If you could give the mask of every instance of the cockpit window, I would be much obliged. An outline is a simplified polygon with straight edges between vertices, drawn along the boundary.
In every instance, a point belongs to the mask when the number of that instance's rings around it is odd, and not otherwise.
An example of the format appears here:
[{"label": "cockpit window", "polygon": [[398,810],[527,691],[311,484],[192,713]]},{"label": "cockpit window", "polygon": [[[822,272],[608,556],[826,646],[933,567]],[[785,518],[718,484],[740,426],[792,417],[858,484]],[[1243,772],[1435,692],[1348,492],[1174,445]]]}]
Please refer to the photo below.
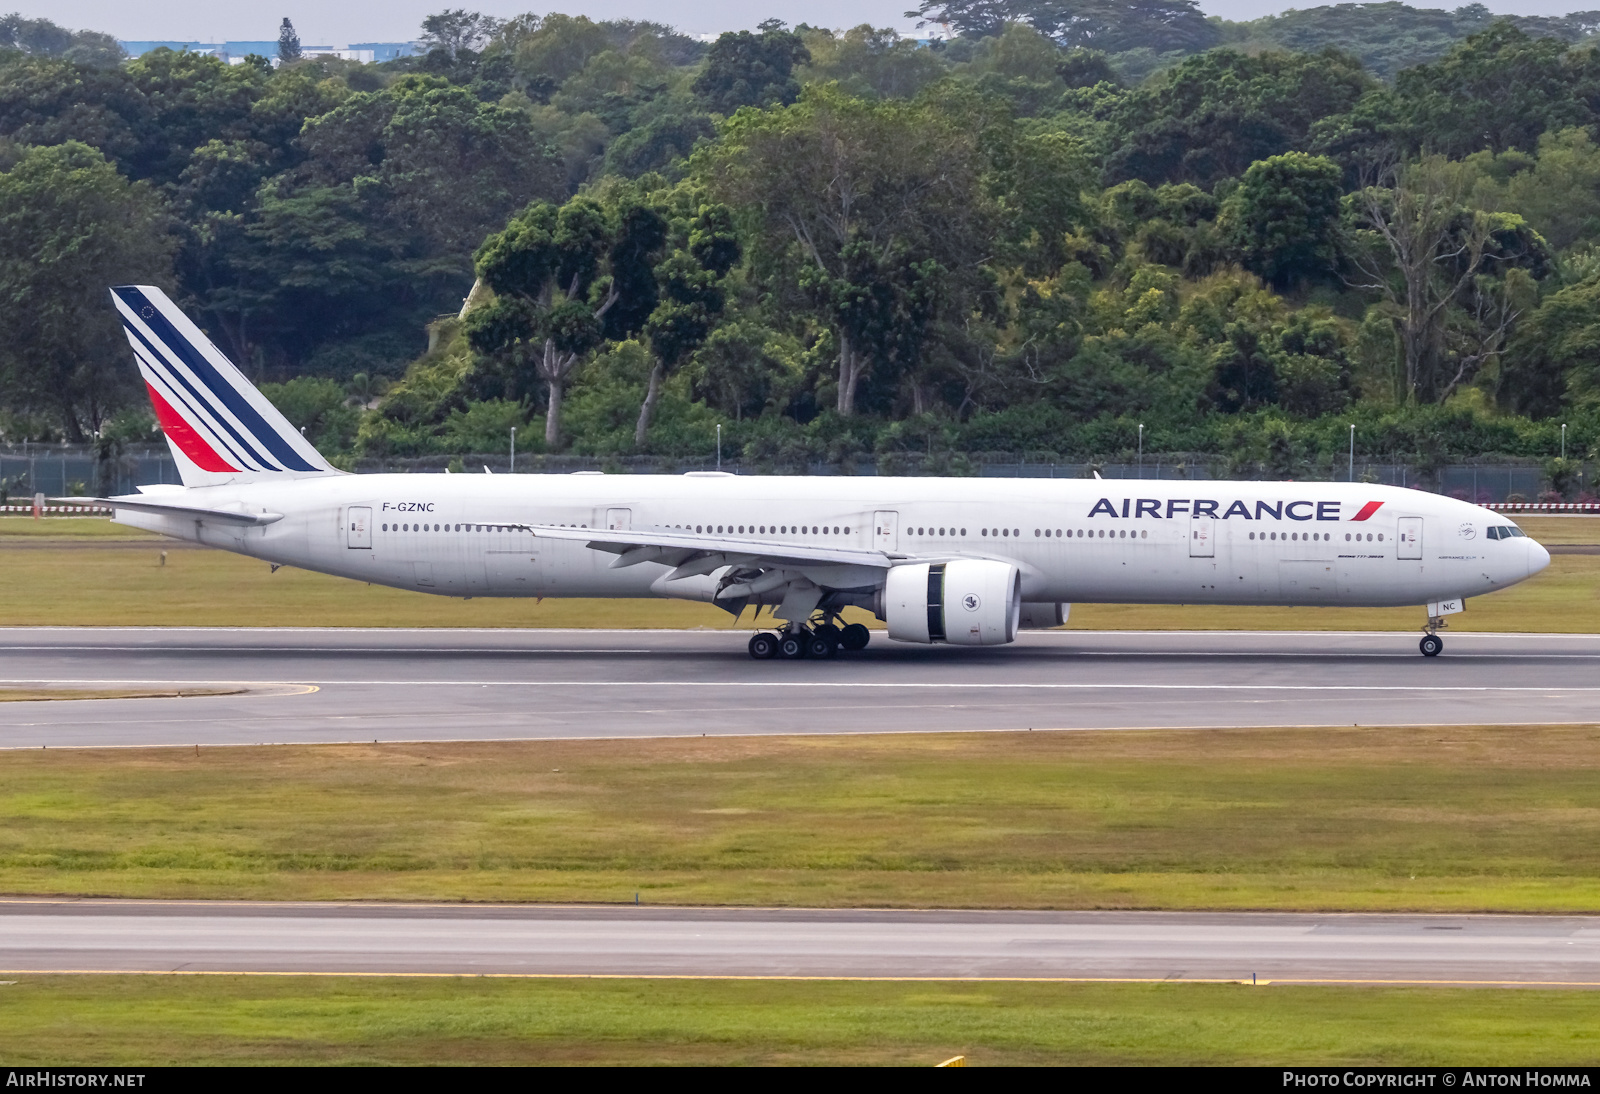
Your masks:
[{"label": "cockpit window", "polygon": [[1516,525],[1505,525],[1501,526],[1492,526],[1487,529],[1488,539],[1496,540],[1525,537],[1526,533]]}]

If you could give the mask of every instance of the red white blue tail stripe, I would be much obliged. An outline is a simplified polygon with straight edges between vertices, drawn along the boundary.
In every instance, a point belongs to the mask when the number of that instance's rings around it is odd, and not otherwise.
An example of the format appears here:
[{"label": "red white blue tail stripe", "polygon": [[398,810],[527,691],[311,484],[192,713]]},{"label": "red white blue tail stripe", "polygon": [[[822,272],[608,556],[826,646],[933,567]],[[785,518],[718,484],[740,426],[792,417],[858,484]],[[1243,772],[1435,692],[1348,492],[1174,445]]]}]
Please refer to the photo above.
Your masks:
[{"label": "red white blue tail stripe", "polygon": [[338,473],[327,462],[159,288],[148,286],[117,286],[111,292],[157,415],[187,485]]}]

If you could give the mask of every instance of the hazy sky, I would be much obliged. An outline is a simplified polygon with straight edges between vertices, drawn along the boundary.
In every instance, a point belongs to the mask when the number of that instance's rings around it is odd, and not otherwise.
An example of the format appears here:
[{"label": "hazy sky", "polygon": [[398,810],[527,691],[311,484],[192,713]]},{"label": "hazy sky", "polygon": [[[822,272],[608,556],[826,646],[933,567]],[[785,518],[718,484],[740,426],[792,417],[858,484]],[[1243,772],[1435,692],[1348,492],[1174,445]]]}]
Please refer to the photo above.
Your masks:
[{"label": "hazy sky", "polygon": [[[915,25],[902,15],[916,0],[694,0],[577,0],[546,9],[518,0],[383,0],[361,0],[305,7],[302,0],[281,0],[273,10],[251,0],[0,0],[0,10],[11,9],[31,17],[43,17],[70,28],[106,31],[123,40],[263,40],[276,38],[280,18],[291,17],[304,45],[340,45],[360,41],[403,41],[415,38],[422,17],[453,4],[505,17],[530,10],[554,10],[600,18],[636,18],[667,22],[688,33],[714,33],[731,29],[749,29],[768,17],[840,27],[869,23],[909,30]],[[1315,3],[1292,4],[1275,0],[1200,0],[1206,13],[1241,20]],[[1584,9],[1589,0],[1501,0],[1488,4],[1496,12],[1522,14],[1560,14]],[[1455,8],[1460,2],[1411,0],[1414,6]]]}]

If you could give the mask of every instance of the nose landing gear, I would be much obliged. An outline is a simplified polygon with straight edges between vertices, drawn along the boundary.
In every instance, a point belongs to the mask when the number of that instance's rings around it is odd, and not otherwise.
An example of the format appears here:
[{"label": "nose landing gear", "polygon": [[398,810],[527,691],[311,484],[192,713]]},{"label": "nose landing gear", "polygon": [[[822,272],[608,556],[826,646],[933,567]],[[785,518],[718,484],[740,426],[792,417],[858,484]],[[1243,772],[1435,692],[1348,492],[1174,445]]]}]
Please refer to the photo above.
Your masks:
[{"label": "nose landing gear", "polygon": [[1423,629],[1426,633],[1419,643],[1419,649],[1424,657],[1431,658],[1438,656],[1444,645],[1442,638],[1436,632],[1449,626],[1443,616],[1432,615],[1430,610],[1430,615]]}]

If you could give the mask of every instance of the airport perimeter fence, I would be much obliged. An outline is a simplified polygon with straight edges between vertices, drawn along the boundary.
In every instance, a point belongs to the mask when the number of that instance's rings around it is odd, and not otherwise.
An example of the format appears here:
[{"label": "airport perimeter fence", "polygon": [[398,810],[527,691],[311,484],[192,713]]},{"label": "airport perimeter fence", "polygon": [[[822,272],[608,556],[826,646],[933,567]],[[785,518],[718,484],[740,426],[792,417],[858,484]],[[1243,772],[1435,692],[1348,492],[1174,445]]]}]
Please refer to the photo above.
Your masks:
[{"label": "airport perimeter fence", "polygon": [[[984,477],[1146,479],[1177,480],[1257,480],[1345,481],[1351,477],[1349,463],[1298,472],[1241,463],[1206,454],[1148,455],[1141,461],[1066,462],[999,452],[930,457],[895,455],[854,461],[843,467],[833,462],[785,466],[734,460],[722,461],[720,470],[736,474],[881,475],[923,475],[952,474]],[[180,483],[175,461],[164,445],[125,449],[113,456],[101,456],[90,446],[29,445],[0,447],[0,504],[30,502],[36,492],[51,497],[89,496],[132,493],[138,486]],[[1549,480],[1540,461],[1489,457],[1426,471],[1402,459],[1354,461],[1356,481],[1420,488],[1479,503],[1534,503],[1549,490]],[[357,460],[357,473],[483,472],[528,474],[581,472],[671,474],[720,469],[715,460],[689,460],[655,457],[518,456],[514,463],[507,454],[443,456]],[[1569,493],[1576,497],[1592,489],[1596,467],[1586,463],[1576,470]]]}]

